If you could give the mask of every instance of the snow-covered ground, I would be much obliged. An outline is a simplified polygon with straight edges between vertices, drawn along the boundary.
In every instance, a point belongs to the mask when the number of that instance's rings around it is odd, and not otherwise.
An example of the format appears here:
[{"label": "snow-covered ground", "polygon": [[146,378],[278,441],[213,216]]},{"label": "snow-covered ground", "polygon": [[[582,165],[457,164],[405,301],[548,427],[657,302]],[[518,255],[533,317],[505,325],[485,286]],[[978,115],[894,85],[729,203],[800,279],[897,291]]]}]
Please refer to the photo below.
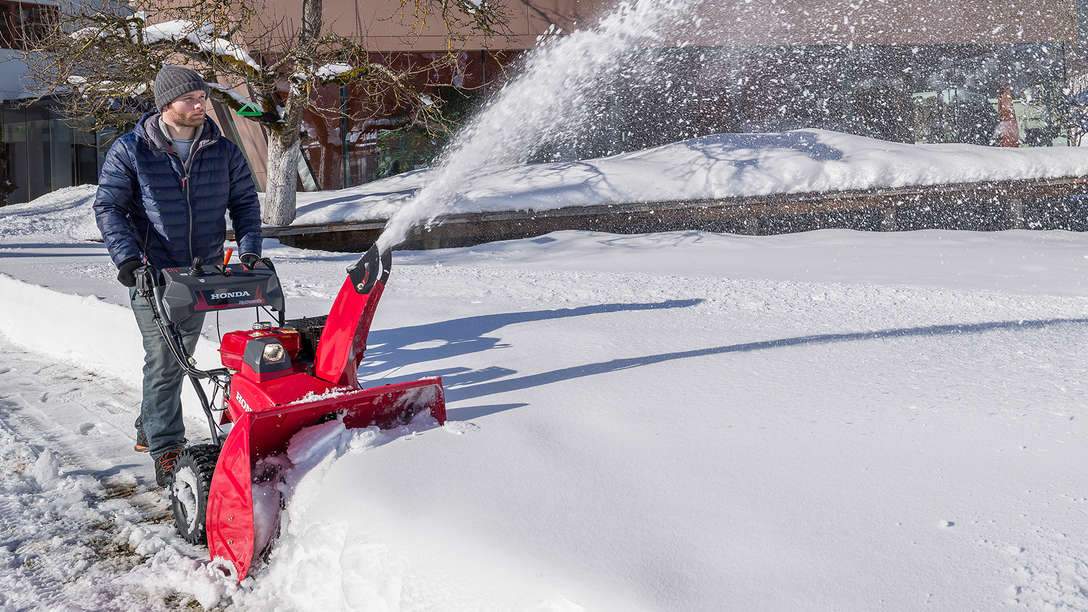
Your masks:
[{"label": "snow-covered ground", "polygon": [[[202,558],[202,552],[177,539],[166,499],[146,472],[146,459],[132,452],[134,407],[139,405],[139,394],[128,382],[106,377],[45,356],[29,353],[0,335],[0,525],[0,610],[172,610],[191,598],[212,604],[236,589]],[[183,595],[171,585],[176,582],[189,585]],[[4,302],[6,319],[11,302]]]},{"label": "snow-covered ground", "polygon": [[[89,227],[78,189],[0,214],[0,509],[0,608],[169,608],[187,604],[251,610],[443,610],[996,609],[1008,607],[1088,609],[1088,479],[1081,468],[1087,459],[1088,236],[1062,232],[926,232],[871,234],[835,230],[764,238],[688,232],[630,236],[578,232],[444,251],[398,252],[361,373],[368,380],[398,381],[439,373],[446,380],[450,422],[442,429],[424,421],[394,433],[342,432],[329,423],[298,446],[285,527],[269,561],[238,589],[172,534],[146,458],[130,451],[139,359],[122,289],[101,245],[78,240]],[[324,313],[354,256],[292,249],[267,240],[295,316]],[[204,355],[214,357],[215,322],[209,320]],[[190,413],[190,433],[202,433],[201,415]],[[237,317],[223,321],[224,332],[245,322]]]}]

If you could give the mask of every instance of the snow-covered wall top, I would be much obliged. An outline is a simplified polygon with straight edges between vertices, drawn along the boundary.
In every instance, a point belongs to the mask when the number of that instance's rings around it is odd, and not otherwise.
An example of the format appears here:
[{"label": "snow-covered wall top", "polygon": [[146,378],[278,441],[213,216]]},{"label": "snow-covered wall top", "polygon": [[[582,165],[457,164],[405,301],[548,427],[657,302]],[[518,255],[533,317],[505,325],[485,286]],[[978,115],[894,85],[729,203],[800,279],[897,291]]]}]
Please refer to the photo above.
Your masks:
[{"label": "snow-covered wall top", "polygon": [[[477,175],[463,186],[458,199],[447,210],[457,213],[555,209],[564,207],[659,201],[684,201],[774,194],[856,190],[1006,180],[1088,176],[1088,149],[1066,147],[1009,149],[959,144],[910,145],[821,130],[801,130],[782,133],[718,134],[600,159],[503,167]],[[297,224],[387,219],[428,181],[429,171],[414,171],[345,190],[299,193]]]},{"label": "snow-covered wall top", "polygon": [[[644,202],[684,201],[779,194],[841,191],[978,182],[1088,176],[1088,148],[1065,147],[1010,149],[958,144],[909,145],[820,130],[803,130],[783,133],[747,134],[719,134],[601,159],[501,167],[479,174],[467,182],[446,212],[465,213],[555,209],[565,207]],[[430,177],[428,169],[403,174],[343,190],[299,193],[296,225],[385,220],[411,200]],[[63,227],[57,229],[84,240],[98,236],[89,208],[96,188],[91,185],[64,189],[42,197],[30,205],[6,207],[0,215],[0,234],[23,234],[56,215]],[[33,215],[22,214],[31,207],[38,212]]]}]

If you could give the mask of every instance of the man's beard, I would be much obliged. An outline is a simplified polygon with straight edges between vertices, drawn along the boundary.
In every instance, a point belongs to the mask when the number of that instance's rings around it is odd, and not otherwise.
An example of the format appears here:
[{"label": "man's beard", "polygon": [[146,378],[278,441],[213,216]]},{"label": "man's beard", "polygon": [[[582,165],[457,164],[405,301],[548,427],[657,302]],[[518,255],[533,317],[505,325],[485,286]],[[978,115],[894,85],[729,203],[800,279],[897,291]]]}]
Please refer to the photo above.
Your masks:
[{"label": "man's beard", "polygon": [[179,123],[187,127],[199,127],[203,125],[205,117],[205,114],[201,113],[195,113],[183,116],[179,116]]},{"label": "man's beard", "polygon": [[206,114],[202,113],[193,113],[185,114],[173,111],[166,111],[164,114],[169,122],[175,125],[196,128],[203,126]]}]

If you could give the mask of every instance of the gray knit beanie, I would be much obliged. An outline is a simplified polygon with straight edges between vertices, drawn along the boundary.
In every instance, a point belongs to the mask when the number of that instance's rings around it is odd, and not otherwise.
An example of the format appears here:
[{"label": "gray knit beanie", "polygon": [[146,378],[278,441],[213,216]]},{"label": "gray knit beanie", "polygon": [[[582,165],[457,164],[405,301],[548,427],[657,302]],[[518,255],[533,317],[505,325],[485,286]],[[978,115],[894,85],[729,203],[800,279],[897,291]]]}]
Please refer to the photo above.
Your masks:
[{"label": "gray knit beanie", "polygon": [[154,82],[154,94],[156,106],[160,111],[174,100],[192,91],[199,90],[205,91],[206,95],[210,95],[209,89],[203,78],[195,71],[181,66],[169,65],[164,65],[158,73]]}]

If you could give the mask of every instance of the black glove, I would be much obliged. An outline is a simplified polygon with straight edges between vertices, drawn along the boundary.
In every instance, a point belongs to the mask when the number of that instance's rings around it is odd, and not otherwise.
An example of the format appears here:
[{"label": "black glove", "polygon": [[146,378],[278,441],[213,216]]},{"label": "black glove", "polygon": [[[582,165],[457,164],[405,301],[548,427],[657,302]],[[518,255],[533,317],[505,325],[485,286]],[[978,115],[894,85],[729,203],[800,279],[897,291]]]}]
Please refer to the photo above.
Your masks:
[{"label": "black glove", "polygon": [[130,288],[135,287],[136,283],[134,272],[139,268],[141,264],[140,260],[135,258],[126,260],[119,265],[119,270],[117,276],[117,280],[123,285]]},{"label": "black glove", "polygon": [[239,258],[242,263],[247,269],[251,269],[260,261],[260,257],[253,253],[243,253]]}]

